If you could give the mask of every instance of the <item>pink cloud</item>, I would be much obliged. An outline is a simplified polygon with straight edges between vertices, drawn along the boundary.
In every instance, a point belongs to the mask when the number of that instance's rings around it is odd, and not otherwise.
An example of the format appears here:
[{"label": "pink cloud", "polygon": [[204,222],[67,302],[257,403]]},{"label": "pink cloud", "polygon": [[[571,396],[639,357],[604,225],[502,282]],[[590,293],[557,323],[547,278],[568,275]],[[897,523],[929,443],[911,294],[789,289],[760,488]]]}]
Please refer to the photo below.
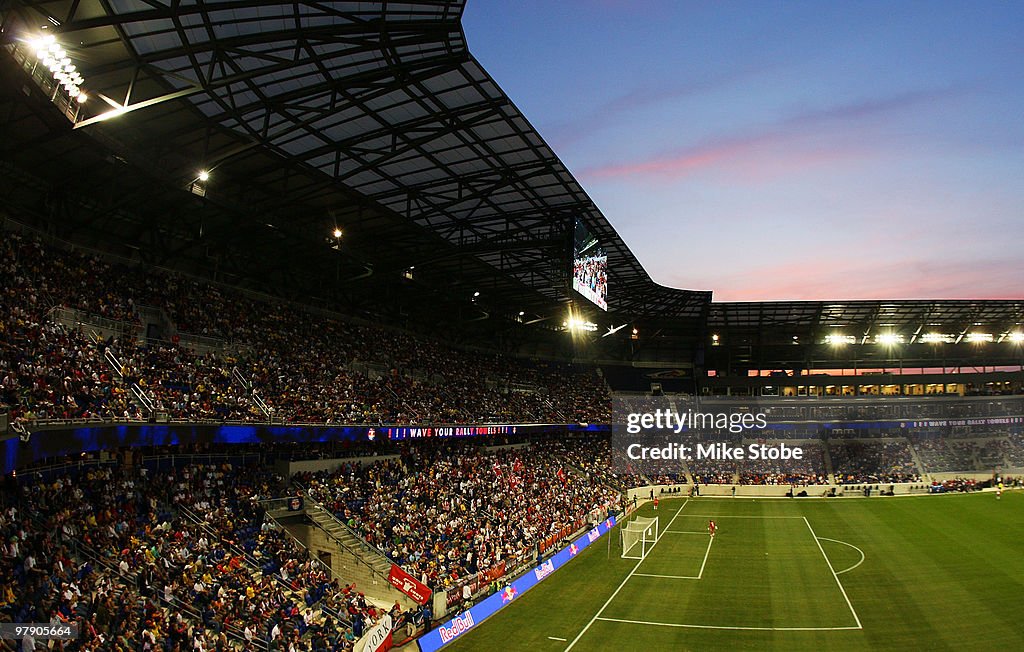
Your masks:
[{"label": "pink cloud", "polygon": [[[634,162],[599,165],[581,170],[578,175],[584,179],[615,179],[639,177],[655,181],[673,180],[731,162],[730,173],[745,172],[748,180],[761,180],[807,167],[868,154],[868,150],[862,144],[848,144],[850,123],[862,124],[869,119],[963,94],[965,89],[954,88],[928,91],[917,91],[803,112],[747,133],[710,139],[695,146]],[[834,135],[839,137],[825,147],[820,144],[807,148],[804,141],[813,136],[816,142]],[[785,150],[765,158],[759,157],[768,147],[786,144]],[[836,124],[842,124],[843,130],[835,135],[829,130]]]},{"label": "pink cloud", "polygon": [[[1023,299],[1024,291],[1019,282],[1021,268],[1019,260],[998,259],[980,263],[976,261],[951,261],[943,259],[908,260],[900,263],[874,258],[868,254],[844,263],[825,257],[803,258],[799,261],[769,262],[748,264],[740,274],[720,275],[706,279],[687,279],[679,284],[685,287],[696,286],[702,282],[713,288],[715,301],[904,299],[954,298],[977,299]],[[980,297],[978,287],[988,288]]]}]

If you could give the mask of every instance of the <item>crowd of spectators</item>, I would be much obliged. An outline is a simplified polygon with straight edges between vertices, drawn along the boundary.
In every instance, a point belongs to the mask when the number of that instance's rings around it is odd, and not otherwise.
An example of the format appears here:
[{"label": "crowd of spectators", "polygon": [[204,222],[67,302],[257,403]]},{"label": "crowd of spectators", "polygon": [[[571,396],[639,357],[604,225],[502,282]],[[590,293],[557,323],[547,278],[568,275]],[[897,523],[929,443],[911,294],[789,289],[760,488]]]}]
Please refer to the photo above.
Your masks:
[{"label": "crowd of spectators", "polygon": [[625,490],[649,484],[653,480],[639,473],[632,472],[624,465],[613,464],[611,442],[608,435],[601,433],[579,435],[567,440],[555,439],[545,444],[557,455],[564,457],[569,467],[607,486],[620,490]]},{"label": "crowd of spectators", "polygon": [[556,447],[534,444],[524,447],[489,450],[468,442],[448,441],[408,447],[399,458],[368,465],[350,464],[334,471],[300,475],[296,479],[315,498],[397,564],[433,588],[448,588],[462,577],[489,569],[534,547],[538,542],[573,525],[580,526],[596,512],[618,503],[619,492],[596,479],[570,469]]},{"label": "crowd of spectators", "polygon": [[[142,415],[123,388],[137,382],[159,411],[181,420],[275,420],[287,422],[445,424],[496,422],[607,422],[611,408],[607,386],[595,368],[458,349],[430,338],[375,326],[364,326],[283,302],[255,299],[243,293],[163,272],[112,265],[94,256],[47,246],[28,236],[5,234],[0,259],[5,282],[0,300],[1,376],[5,380],[0,400],[18,421],[57,418],[135,418]],[[52,308],[66,307],[123,324],[117,338],[101,341],[91,333],[48,323]],[[164,334],[170,343],[143,338],[138,309],[149,305],[163,311],[176,330]],[[190,333],[219,339],[202,356],[179,345]],[[123,366],[117,371],[104,360],[103,349],[109,346]],[[266,412],[253,397],[255,391],[265,402]]]},{"label": "crowd of spectators", "polygon": [[736,480],[738,466],[736,461],[712,459],[692,460],[689,464],[692,479],[695,484],[733,484]]},{"label": "crowd of spectators", "polygon": [[980,490],[981,488],[976,480],[972,478],[957,477],[940,482],[933,482],[930,490],[934,493],[942,493],[953,492],[966,493]]},{"label": "crowd of spectators", "polygon": [[969,471],[976,470],[977,466],[974,457],[974,447],[972,442],[945,438],[931,437],[929,438],[919,438],[914,442],[914,446],[925,468],[930,472]]},{"label": "crowd of spectators", "polygon": [[1024,433],[1015,432],[1010,434],[1007,439],[1009,445],[1006,452],[1006,459],[1008,466],[1016,468],[1024,468]]},{"label": "crowd of spectators", "polygon": [[841,484],[850,484],[870,482],[892,483],[901,482],[918,482],[921,478],[908,442],[904,440],[890,440],[874,441],[856,440],[852,441],[838,439],[829,441],[829,450],[836,483]]},{"label": "crowd of spectators", "polygon": [[769,459],[745,460],[741,464],[740,483],[750,485],[811,485],[828,484],[830,479],[827,473],[823,449],[818,441],[804,441],[799,444],[803,454],[801,460],[773,460]]},{"label": "crowd of spectators", "polygon": [[[366,600],[354,585],[342,585],[289,536],[264,519],[260,499],[285,492],[281,481],[259,467],[233,469],[230,465],[192,466],[156,473],[125,465],[112,464],[65,472],[46,478],[9,478],[2,496],[0,522],[3,547],[0,559],[0,615],[15,622],[77,622],[82,636],[67,649],[98,650],[350,650],[361,633],[387,611]],[[406,617],[396,604],[392,617]]]}]

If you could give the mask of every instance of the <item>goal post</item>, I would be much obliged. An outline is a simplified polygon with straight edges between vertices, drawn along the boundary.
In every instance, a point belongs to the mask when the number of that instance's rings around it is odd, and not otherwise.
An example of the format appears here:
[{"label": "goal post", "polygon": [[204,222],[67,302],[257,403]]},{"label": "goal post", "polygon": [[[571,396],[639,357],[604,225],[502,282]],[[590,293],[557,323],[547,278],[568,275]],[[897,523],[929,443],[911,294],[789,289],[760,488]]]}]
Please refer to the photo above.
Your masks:
[{"label": "goal post", "polygon": [[621,529],[622,547],[621,558],[636,559],[643,559],[659,537],[659,522],[658,517],[649,518],[635,517],[634,519],[625,523]]}]

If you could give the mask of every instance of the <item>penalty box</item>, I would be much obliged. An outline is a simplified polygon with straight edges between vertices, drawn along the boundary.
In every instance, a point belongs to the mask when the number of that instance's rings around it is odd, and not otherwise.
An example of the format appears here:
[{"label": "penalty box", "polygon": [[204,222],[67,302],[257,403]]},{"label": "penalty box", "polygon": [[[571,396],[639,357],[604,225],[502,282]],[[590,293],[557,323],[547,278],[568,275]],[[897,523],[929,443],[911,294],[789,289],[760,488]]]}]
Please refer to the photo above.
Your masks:
[{"label": "penalty box", "polygon": [[[799,631],[861,629],[860,621],[833,567],[806,517],[695,515],[681,512],[665,530],[615,597],[595,620],[656,626],[719,629]],[[719,530],[713,540],[707,532],[707,520],[715,520]]]}]

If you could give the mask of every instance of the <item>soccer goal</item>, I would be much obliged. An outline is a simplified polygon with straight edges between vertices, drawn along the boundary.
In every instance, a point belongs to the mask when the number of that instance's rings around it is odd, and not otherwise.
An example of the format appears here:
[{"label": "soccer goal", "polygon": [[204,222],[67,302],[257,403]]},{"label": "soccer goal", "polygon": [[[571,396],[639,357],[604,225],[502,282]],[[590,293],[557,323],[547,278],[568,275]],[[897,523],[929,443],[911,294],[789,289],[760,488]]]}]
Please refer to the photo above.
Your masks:
[{"label": "soccer goal", "polygon": [[658,517],[649,518],[637,517],[625,523],[621,530],[622,546],[622,558],[637,559],[643,559],[659,537],[659,522]]}]

